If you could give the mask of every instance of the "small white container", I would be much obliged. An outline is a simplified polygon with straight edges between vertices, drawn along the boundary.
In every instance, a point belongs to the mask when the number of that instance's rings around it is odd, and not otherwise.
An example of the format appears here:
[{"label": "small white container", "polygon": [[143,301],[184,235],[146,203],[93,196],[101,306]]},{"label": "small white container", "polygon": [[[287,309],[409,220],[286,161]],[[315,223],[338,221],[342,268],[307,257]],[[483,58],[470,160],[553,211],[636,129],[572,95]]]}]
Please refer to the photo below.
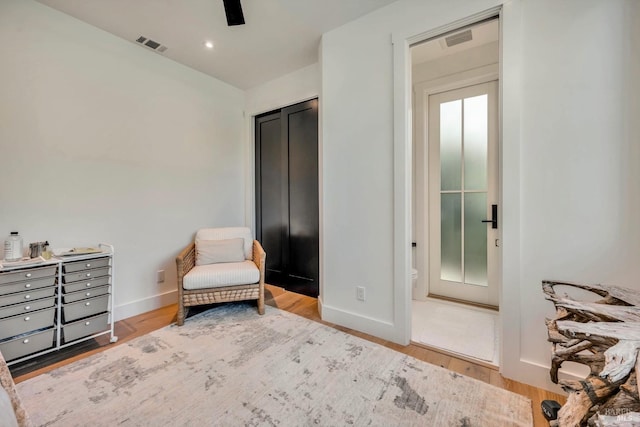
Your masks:
[{"label": "small white container", "polygon": [[9,262],[14,261],[18,261],[22,259],[23,255],[23,241],[22,237],[20,237],[18,232],[11,232],[7,238],[4,243],[4,260]]}]

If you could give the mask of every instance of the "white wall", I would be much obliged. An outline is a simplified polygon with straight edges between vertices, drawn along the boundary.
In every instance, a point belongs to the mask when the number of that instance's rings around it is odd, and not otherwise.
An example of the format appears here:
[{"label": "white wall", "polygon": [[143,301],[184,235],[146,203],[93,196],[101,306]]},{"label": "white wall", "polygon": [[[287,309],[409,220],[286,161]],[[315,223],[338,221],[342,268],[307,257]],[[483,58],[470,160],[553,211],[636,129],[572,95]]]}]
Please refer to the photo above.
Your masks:
[{"label": "white wall", "polygon": [[[522,194],[521,239],[521,358],[534,364],[549,365],[549,353],[543,324],[545,315],[553,315],[552,304],[541,299],[540,280],[550,279],[618,285],[640,290],[640,223],[637,218],[640,192],[638,139],[637,116],[629,115],[631,102],[637,102],[640,73],[632,74],[629,61],[638,61],[640,50],[636,27],[640,24],[637,1],[592,1],[523,2],[522,149],[521,190]],[[636,35],[635,41],[630,38],[633,31]],[[629,10],[634,2],[635,13]]]},{"label": "white wall", "polygon": [[258,86],[252,88],[246,91],[245,98],[247,115],[256,115],[287,106],[310,99],[318,97],[320,90],[321,79],[320,78],[320,68],[318,62],[305,67]]},{"label": "white wall", "polygon": [[[26,242],[47,240],[55,247],[85,246],[105,242],[115,245],[115,302],[117,320],[176,301],[175,257],[200,227],[244,224],[245,211],[244,140],[243,120],[244,92],[30,0],[3,0],[0,4],[0,94],[0,235],[19,230]],[[166,282],[156,284],[156,270],[166,269]]]},{"label": "white wall", "polygon": [[[640,222],[634,220],[639,206],[640,188],[637,114],[638,110],[638,6],[633,1],[567,0],[560,3],[550,0],[514,0],[503,3],[509,10],[504,26],[503,100],[508,100],[509,111],[504,109],[502,175],[505,224],[502,311],[504,334],[503,373],[509,377],[542,387],[551,387],[548,378],[549,354],[544,317],[553,314],[552,304],[544,300],[539,282],[546,278],[615,284],[639,289]],[[322,89],[324,180],[324,319],[393,340],[401,336],[400,314],[394,312],[395,287],[409,285],[409,280],[394,280],[394,183],[393,50],[390,39],[393,33],[421,34],[498,5],[503,1],[475,1],[401,0],[322,36]],[[367,286],[367,302],[356,301],[355,285]]]}]

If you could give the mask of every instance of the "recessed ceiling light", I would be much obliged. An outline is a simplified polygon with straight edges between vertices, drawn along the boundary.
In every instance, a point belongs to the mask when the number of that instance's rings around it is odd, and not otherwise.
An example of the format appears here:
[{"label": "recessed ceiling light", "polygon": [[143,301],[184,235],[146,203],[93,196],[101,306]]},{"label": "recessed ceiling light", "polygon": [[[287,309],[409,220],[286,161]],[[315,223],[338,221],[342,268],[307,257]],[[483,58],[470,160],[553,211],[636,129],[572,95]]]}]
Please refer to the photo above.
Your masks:
[{"label": "recessed ceiling light", "polygon": [[215,44],[211,41],[206,41],[205,40],[204,45],[207,49],[213,49],[214,45]]}]

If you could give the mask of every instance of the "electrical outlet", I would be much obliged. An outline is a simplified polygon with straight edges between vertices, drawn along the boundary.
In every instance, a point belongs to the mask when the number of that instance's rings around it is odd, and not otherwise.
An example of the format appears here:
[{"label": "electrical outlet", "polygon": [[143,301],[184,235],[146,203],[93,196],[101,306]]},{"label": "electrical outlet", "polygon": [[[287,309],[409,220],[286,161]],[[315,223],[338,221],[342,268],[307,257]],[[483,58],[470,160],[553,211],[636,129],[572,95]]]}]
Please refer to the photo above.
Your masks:
[{"label": "electrical outlet", "polygon": [[161,270],[157,271],[157,283],[163,283],[165,280],[165,270]]},{"label": "electrical outlet", "polygon": [[361,286],[357,286],[359,287],[356,287],[356,294],[357,300],[364,301],[365,301],[366,297],[365,294],[365,287]]}]

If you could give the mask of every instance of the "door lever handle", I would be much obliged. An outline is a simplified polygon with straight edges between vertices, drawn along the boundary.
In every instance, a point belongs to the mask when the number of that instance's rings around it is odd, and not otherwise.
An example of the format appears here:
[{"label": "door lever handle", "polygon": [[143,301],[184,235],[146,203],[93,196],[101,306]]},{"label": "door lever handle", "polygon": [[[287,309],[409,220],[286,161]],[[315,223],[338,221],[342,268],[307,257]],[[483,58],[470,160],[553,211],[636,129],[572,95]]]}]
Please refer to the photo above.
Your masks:
[{"label": "door lever handle", "polygon": [[488,220],[483,220],[480,222],[487,223],[491,223],[492,225],[492,229],[497,229],[498,227],[498,217],[497,204],[493,204],[492,207],[492,219]]}]

